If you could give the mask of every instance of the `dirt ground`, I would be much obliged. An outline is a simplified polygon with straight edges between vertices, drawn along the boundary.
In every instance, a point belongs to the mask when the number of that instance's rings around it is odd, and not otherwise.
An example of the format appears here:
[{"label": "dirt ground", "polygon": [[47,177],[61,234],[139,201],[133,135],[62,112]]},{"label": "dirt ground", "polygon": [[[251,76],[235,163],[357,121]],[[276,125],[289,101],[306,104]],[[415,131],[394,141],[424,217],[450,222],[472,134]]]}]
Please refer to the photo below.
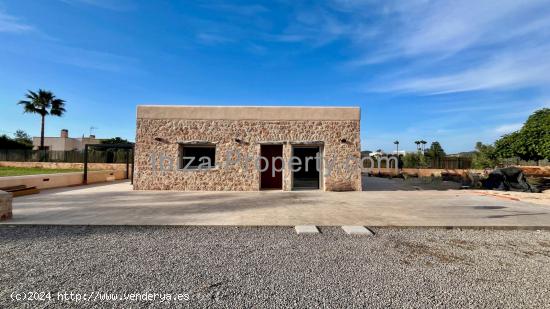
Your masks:
[{"label": "dirt ground", "polygon": [[498,198],[520,201],[525,202],[542,205],[550,206],[550,190],[547,190],[541,193],[516,192],[509,191],[483,190],[473,190],[477,193],[483,195],[492,196]]}]

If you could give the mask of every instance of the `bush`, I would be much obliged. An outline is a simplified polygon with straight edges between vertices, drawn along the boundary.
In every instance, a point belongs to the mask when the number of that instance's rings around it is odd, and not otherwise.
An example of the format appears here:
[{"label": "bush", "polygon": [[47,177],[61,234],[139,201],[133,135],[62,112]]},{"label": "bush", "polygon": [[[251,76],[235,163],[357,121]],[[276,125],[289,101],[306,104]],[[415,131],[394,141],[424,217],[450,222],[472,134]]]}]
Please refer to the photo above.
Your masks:
[{"label": "bush", "polygon": [[0,138],[0,149],[32,149],[32,145],[30,145],[27,143],[25,143],[12,139],[6,135],[1,135]]}]

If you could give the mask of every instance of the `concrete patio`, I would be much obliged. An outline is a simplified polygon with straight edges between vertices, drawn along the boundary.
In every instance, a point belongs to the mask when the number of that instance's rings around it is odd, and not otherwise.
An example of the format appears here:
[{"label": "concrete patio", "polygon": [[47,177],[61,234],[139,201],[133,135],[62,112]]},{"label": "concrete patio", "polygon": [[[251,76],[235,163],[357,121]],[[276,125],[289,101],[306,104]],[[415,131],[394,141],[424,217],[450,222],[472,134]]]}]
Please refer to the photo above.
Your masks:
[{"label": "concrete patio", "polygon": [[186,192],[164,191],[133,191],[129,181],[47,190],[39,194],[15,198],[13,205],[13,219],[0,224],[103,225],[279,225],[283,226],[304,225],[334,226],[343,225],[386,226],[433,226],[550,227],[550,206],[536,204],[484,195],[474,191],[456,190],[409,190],[405,187],[395,187],[390,190],[383,190],[375,186],[366,192],[330,192],[308,191],[283,192],[277,191],[249,192]]}]

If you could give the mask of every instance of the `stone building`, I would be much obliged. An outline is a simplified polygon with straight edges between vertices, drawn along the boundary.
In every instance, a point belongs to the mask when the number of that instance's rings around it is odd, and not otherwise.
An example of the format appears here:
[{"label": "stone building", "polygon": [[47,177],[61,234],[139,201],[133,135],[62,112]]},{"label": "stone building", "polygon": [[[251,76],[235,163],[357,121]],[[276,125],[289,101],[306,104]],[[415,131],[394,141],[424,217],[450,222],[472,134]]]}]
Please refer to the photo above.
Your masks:
[{"label": "stone building", "polygon": [[[98,144],[102,141],[96,138],[94,134],[87,137],[82,136],[81,138],[77,138],[69,137],[69,133],[67,129],[62,129],[59,137],[44,137],[44,146],[45,150],[60,151],[70,151],[83,150],[86,144]],[[40,147],[40,137],[33,137],[33,150],[38,150]]]},{"label": "stone building", "polygon": [[137,107],[137,124],[135,156],[134,190],[251,191],[271,189],[285,190],[316,189],[332,191],[361,190],[360,151],[360,109],[353,107],[209,107],[187,106],[143,106]]}]

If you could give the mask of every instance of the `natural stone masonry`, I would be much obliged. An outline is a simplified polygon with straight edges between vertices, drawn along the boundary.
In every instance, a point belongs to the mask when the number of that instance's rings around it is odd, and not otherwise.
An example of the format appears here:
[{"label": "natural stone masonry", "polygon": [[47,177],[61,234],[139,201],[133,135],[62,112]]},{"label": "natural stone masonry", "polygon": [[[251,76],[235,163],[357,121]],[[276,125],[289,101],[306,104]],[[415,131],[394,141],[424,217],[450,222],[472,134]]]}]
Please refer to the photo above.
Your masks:
[{"label": "natural stone masonry", "polygon": [[[234,165],[227,165],[232,158],[225,157],[229,153],[239,153],[242,158],[257,158],[260,154],[260,145],[270,143],[278,143],[283,145],[283,159],[288,162],[294,144],[320,144],[324,157],[334,161],[330,175],[323,175],[321,186],[323,190],[334,191],[361,190],[361,172],[359,168],[346,168],[343,164],[351,158],[360,159],[360,125],[358,108],[295,108],[289,107],[273,108],[217,107],[204,111],[209,108],[175,106],[165,107],[139,106],[138,111],[136,144],[134,189],[140,190],[237,191],[254,191],[260,189],[260,174],[254,160]],[[178,171],[177,166],[179,151],[179,143],[188,141],[202,141],[216,144],[216,167],[208,170]],[[286,168],[283,172],[283,190],[292,190],[292,173]],[[154,169],[152,165],[152,155],[161,155],[166,158],[163,165],[157,160]],[[199,117],[222,119],[195,119]],[[286,116],[291,120],[283,120]]]},{"label": "natural stone masonry", "polygon": [[11,219],[12,217],[12,194],[4,191],[0,191],[0,221],[5,220]]}]

